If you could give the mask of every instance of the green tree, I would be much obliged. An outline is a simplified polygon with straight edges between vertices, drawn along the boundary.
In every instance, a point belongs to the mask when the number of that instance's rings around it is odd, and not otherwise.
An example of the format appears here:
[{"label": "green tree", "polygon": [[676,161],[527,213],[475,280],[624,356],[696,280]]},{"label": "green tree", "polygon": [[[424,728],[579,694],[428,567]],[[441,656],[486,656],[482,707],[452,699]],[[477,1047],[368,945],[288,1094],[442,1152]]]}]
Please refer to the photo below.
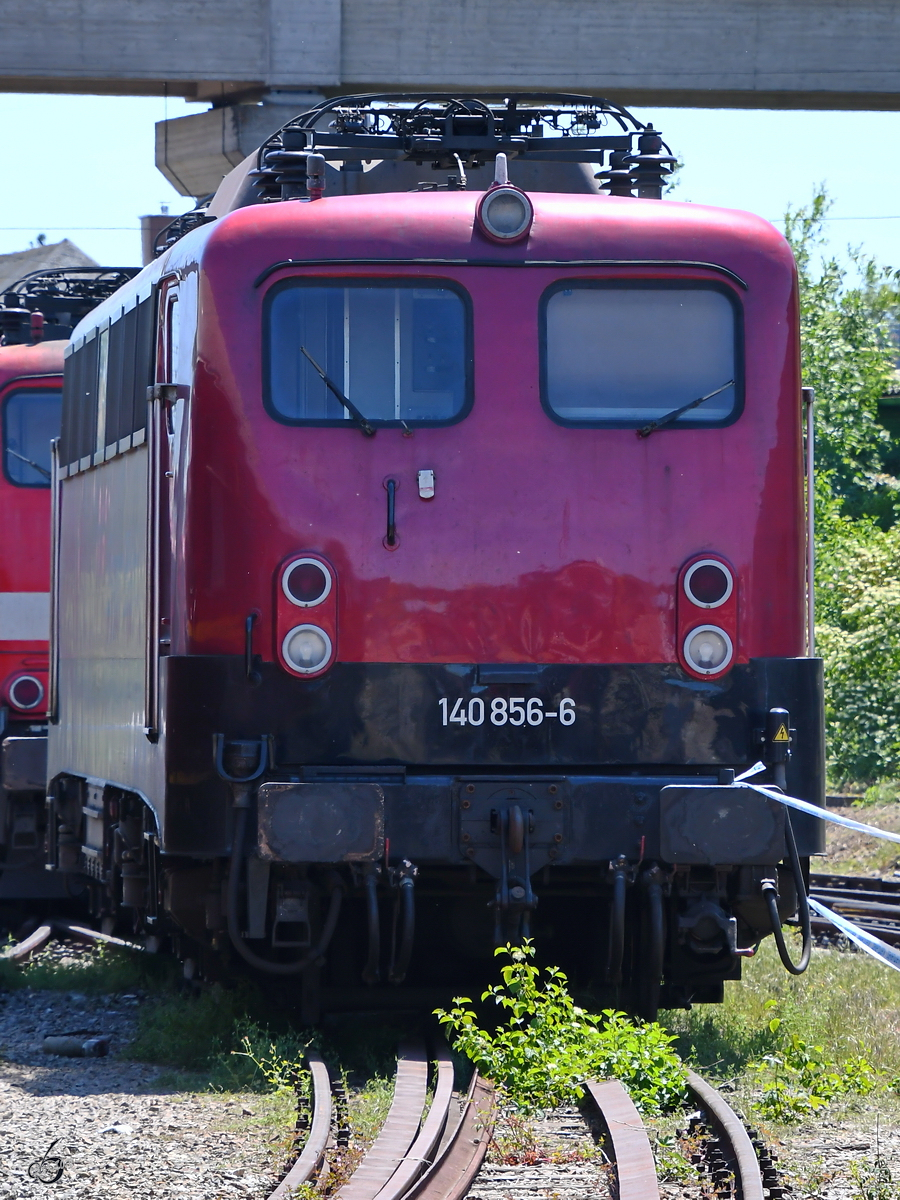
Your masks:
[{"label": "green tree", "polygon": [[900,526],[897,522],[900,483],[883,469],[890,438],[877,419],[877,403],[894,371],[892,323],[898,308],[897,273],[857,253],[853,257],[856,279],[832,257],[818,257],[824,243],[823,222],[831,203],[821,188],[808,206],[787,212],[785,226],[799,272],[803,382],[816,388],[817,651],[825,658],[827,742],[830,774],[836,783],[865,782],[900,773],[900,584],[896,583],[900,558]]},{"label": "green tree", "polygon": [[895,522],[900,483],[884,471],[883,457],[891,439],[877,419],[877,405],[894,370],[894,349],[891,322],[897,307],[896,273],[857,253],[852,255],[857,277],[849,287],[848,272],[833,256],[817,261],[824,242],[823,223],[831,204],[824,189],[818,190],[809,206],[787,210],[784,230],[796,258],[799,276],[803,383],[816,389],[816,451],[821,500],[840,497],[846,516],[874,515],[885,528]]}]

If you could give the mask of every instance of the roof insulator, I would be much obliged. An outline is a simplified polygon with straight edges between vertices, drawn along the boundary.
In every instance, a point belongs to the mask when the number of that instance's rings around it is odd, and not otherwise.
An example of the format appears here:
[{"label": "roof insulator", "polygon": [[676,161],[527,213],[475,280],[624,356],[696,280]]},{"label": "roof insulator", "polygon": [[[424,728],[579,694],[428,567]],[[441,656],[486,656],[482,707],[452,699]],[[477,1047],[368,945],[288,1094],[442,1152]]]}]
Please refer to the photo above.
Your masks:
[{"label": "roof insulator", "polygon": [[635,181],[639,198],[661,199],[663,187],[667,177],[677,164],[677,159],[665,153],[661,136],[651,125],[647,125],[645,132],[638,139],[638,153],[631,156],[629,160],[635,169]]},{"label": "roof insulator", "polygon": [[601,181],[601,189],[607,192],[610,196],[629,197],[633,198],[633,191],[634,181],[632,169],[630,165],[631,157],[627,151],[618,150],[611,152],[609,167],[598,172],[594,177]]}]

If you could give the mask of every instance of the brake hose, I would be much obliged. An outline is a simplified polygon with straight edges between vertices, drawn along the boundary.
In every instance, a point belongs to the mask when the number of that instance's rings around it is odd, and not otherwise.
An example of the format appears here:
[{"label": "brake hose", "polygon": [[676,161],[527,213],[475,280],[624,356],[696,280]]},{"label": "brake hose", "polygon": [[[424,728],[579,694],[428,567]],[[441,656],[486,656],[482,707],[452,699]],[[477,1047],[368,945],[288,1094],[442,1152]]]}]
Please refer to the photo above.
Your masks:
[{"label": "brake hose", "polygon": [[613,873],[613,892],[610,913],[609,943],[606,978],[609,983],[618,984],[622,982],[622,969],[625,941],[625,921],[627,874],[628,868],[623,855],[616,861]]},{"label": "brake hose", "polygon": [[378,868],[373,864],[367,864],[364,877],[367,913],[368,941],[368,956],[362,975],[363,981],[368,984],[375,984],[379,978],[380,948],[380,920],[377,889],[377,876]]},{"label": "brake hose", "polygon": [[810,913],[801,866],[789,812],[785,811],[785,831],[791,868],[795,884],[802,935],[802,950],[799,963],[795,964],[791,959],[784,937],[781,917],[777,908],[778,893],[775,881],[768,879],[762,881],[761,892],[766,902],[779,955],[786,970],[793,975],[799,975],[805,972],[809,964],[812,945],[812,937]]},{"label": "brake hose", "polygon": [[248,812],[246,807],[236,808],[236,819],[227,890],[227,927],[232,944],[242,958],[253,967],[272,974],[285,975],[299,974],[317,962],[325,953],[333,935],[340,914],[343,896],[343,886],[339,879],[334,882],[331,892],[329,907],[319,942],[301,958],[290,962],[273,962],[258,955],[249,949],[241,935],[239,924],[239,893],[241,869],[241,856],[246,828]]}]

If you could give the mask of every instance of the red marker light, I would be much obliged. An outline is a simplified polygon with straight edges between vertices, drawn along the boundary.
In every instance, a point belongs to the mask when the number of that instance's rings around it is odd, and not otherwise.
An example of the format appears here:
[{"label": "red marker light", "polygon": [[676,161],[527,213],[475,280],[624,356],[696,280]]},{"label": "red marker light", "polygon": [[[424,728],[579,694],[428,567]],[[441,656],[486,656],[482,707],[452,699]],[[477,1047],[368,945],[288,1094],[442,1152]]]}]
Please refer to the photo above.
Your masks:
[{"label": "red marker light", "polygon": [[8,690],[9,701],[14,708],[24,711],[29,711],[38,707],[44,699],[45,692],[42,683],[34,676],[22,675],[14,679]]},{"label": "red marker light", "polygon": [[311,558],[300,558],[288,564],[282,577],[282,585],[286,598],[299,607],[313,607],[325,600],[331,591],[332,583],[331,574],[321,562]]},{"label": "red marker light", "polygon": [[684,579],[684,589],[688,599],[697,606],[705,608],[716,608],[723,604],[732,594],[734,581],[730,571],[719,561],[711,559],[703,559],[693,564],[686,573]]}]

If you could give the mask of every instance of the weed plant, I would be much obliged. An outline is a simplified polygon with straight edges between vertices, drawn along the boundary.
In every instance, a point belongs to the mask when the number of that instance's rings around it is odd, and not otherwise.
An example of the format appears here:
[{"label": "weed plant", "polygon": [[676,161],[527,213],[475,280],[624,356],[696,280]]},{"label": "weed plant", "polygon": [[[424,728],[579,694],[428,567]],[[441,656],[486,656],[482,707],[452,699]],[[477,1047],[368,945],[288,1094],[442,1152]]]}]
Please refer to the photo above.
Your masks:
[{"label": "weed plant", "polygon": [[[762,1117],[789,1124],[822,1109],[837,1097],[866,1095],[874,1090],[879,1082],[879,1074],[864,1055],[851,1055],[839,1064],[831,1061],[823,1046],[809,1043],[796,1033],[785,1030],[783,1018],[774,1015],[768,1023],[769,1031],[784,1038],[778,1051],[766,1054],[761,1062],[751,1064],[761,1087],[761,1096],[753,1106]],[[767,1005],[774,1008],[778,1001],[770,1000]]]},{"label": "weed plant", "polygon": [[691,1152],[699,1151],[699,1139],[695,1138],[689,1142],[683,1137],[679,1138],[675,1131],[658,1128],[650,1128],[652,1148],[658,1177],[662,1182],[676,1183],[683,1187],[690,1185],[698,1185],[701,1181],[697,1168],[688,1156]]},{"label": "weed plant", "polygon": [[511,960],[501,968],[502,982],[482,993],[481,1002],[492,1002],[506,1019],[493,1030],[481,1027],[469,997],[457,997],[451,1010],[435,1010],[441,1024],[454,1036],[454,1048],[465,1054],[478,1070],[503,1088],[507,1102],[526,1115],[581,1099],[586,1079],[616,1077],[627,1087],[636,1105],[645,1113],[663,1112],[679,1103],[685,1096],[685,1069],[672,1048],[673,1039],[659,1024],[635,1022],[613,1009],[594,1016],[575,1004],[568,990],[566,974],[551,966],[542,972],[533,962],[535,946],[528,940],[520,947],[499,948],[495,953]]},{"label": "weed plant", "polygon": [[900,1184],[894,1180],[890,1165],[879,1152],[872,1163],[854,1161],[850,1166],[850,1173],[853,1184],[853,1200],[896,1200],[900,1194]]}]

